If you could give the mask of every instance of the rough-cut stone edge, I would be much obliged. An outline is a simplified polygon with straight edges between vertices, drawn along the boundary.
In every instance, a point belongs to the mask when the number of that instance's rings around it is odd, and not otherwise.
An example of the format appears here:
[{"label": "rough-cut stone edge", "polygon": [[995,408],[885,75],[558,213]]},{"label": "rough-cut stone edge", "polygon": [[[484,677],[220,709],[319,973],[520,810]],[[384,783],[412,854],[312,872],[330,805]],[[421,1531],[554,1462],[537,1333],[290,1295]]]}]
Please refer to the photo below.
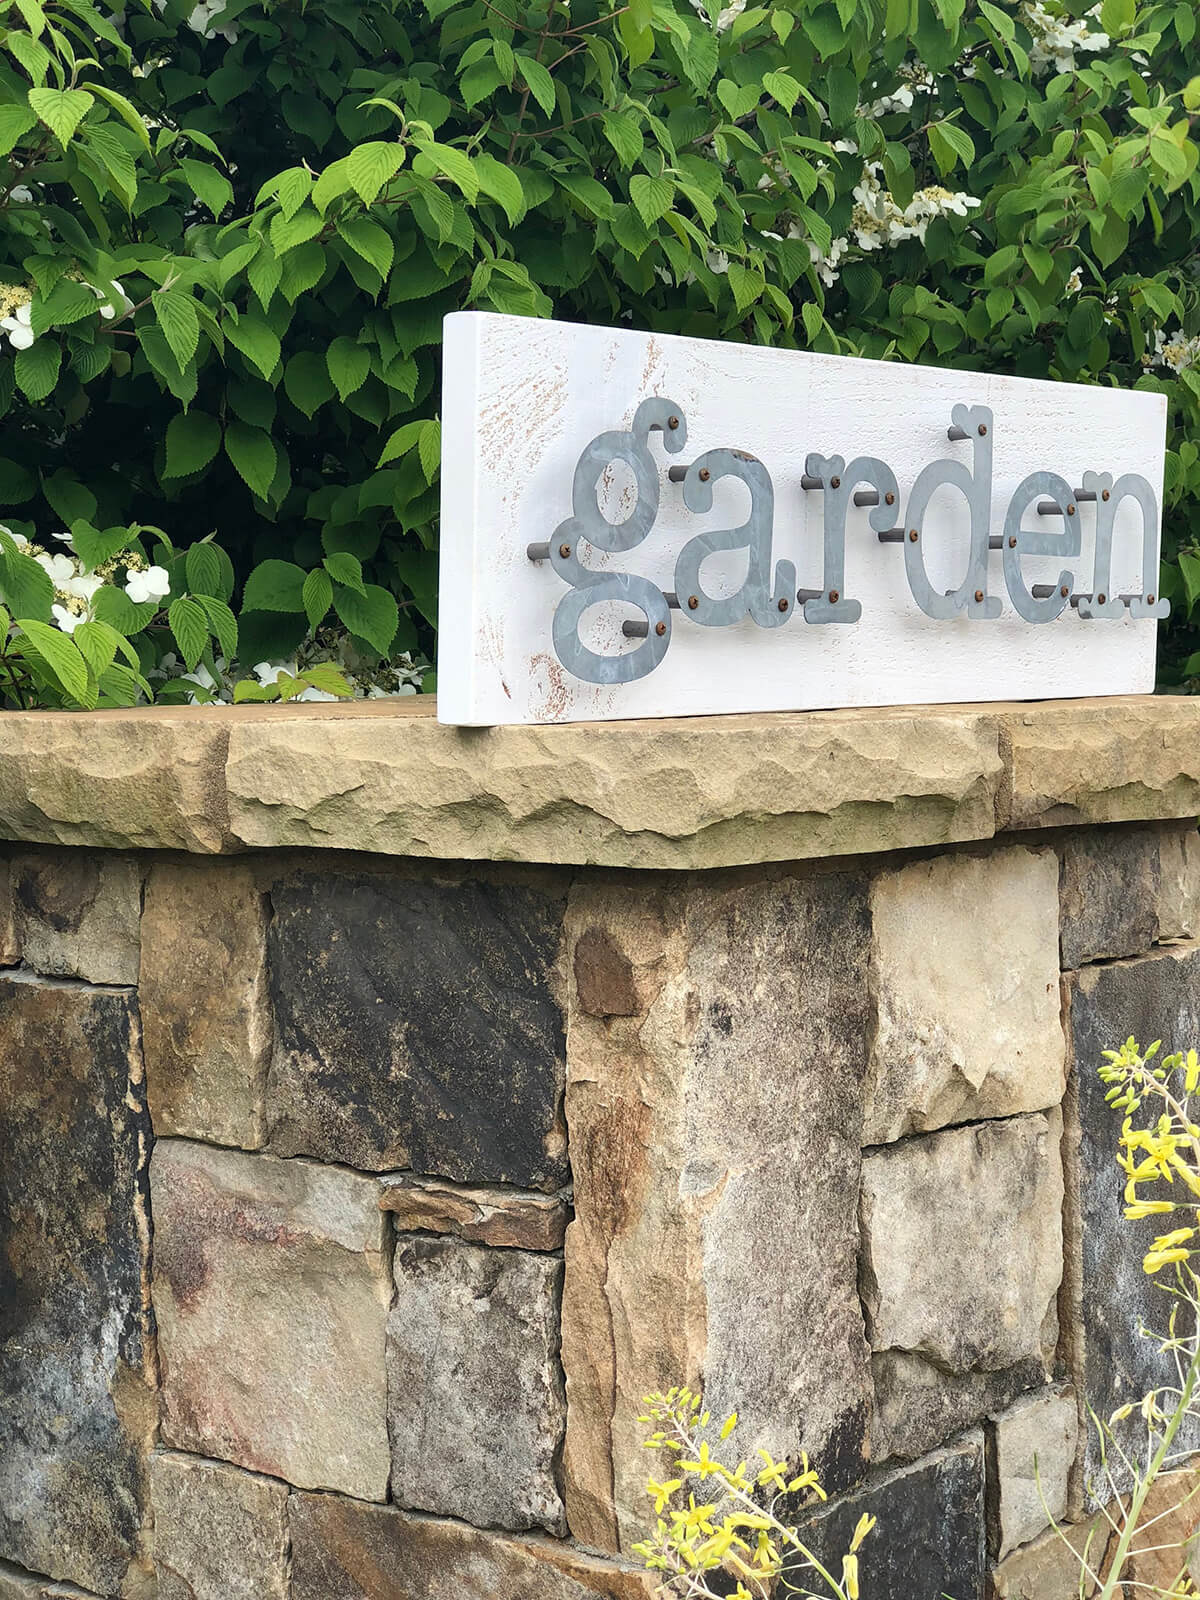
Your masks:
[{"label": "rough-cut stone edge", "polygon": [[0,839],[111,848],[163,848],[207,854],[273,847],[342,848],[392,855],[689,870],[989,840],[999,832],[1073,824],[1178,818],[1200,813],[1200,698],[1125,696],[1091,700],[738,715],[540,727],[454,728],[437,724],[431,699],[265,708],[170,707],[87,713],[4,712],[0,753]]}]

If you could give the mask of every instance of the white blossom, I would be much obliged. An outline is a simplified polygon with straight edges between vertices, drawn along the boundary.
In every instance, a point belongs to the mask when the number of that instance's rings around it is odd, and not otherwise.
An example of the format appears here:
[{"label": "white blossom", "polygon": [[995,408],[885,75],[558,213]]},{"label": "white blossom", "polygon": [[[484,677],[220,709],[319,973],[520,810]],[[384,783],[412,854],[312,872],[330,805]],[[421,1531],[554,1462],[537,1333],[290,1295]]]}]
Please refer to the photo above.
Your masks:
[{"label": "white blossom", "polygon": [[1072,295],[1077,294],[1082,290],[1082,277],[1080,268],[1076,267],[1069,275],[1065,282],[1064,289],[1065,293]]},{"label": "white blossom", "polygon": [[211,40],[220,35],[230,44],[236,43],[239,31],[232,23],[224,27],[219,26],[220,18],[224,15],[226,8],[225,0],[200,0],[187,19],[187,26],[206,40]]},{"label": "white blossom", "polygon": [[0,326],[8,335],[13,348],[17,350],[28,349],[37,337],[31,327],[31,307],[28,303],[17,307],[13,315],[0,318]]},{"label": "white blossom", "polygon": [[148,601],[159,601],[166,597],[170,591],[168,574],[162,566],[152,565],[143,571],[128,570],[126,578],[125,591],[131,600],[139,604]]},{"label": "white blossom", "polygon": [[87,613],[76,613],[55,602],[51,607],[53,617],[61,631],[70,634],[82,623],[89,620]]},{"label": "white blossom", "polygon": [[27,185],[17,184],[9,191],[9,200],[19,204],[27,204],[32,202],[34,198],[32,190]]},{"label": "white blossom", "polygon": [[1018,14],[1031,35],[1030,64],[1036,73],[1043,74],[1053,68],[1058,75],[1075,70],[1077,53],[1107,49],[1112,41],[1100,27],[1092,28],[1090,22],[1099,17],[1100,5],[1095,5],[1081,19],[1073,21],[1053,13],[1039,0],[1022,0]]},{"label": "white blossom", "polygon": [[1177,373],[1200,363],[1200,335],[1186,336],[1180,330],[1172,335],[1166,335],[1162,329],[1157,329],[1153,353],[1143,358],[1145,365],[1161,365]]}]

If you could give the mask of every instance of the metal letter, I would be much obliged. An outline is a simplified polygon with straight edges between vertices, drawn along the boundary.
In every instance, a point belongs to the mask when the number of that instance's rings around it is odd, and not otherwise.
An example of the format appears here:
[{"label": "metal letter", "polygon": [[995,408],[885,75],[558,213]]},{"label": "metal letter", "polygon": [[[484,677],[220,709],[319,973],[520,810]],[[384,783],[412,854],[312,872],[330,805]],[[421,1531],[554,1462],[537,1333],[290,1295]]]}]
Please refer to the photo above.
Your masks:
[{"label": "metal letter", "polygon": [[[809,454],[806,459],[806,476],[818,477],[823,483],[823,590],[818,598],[805,600],[804,621],[816,624],[857,622],[861,615],[861,602],[845,598],[845,567],[846,517],[851,494],[860,483],[868,483],[877,491],[876,504],[869,514],[870,525],[878,532],[888,531],[895,519],[895,506],[898,489],[896,479],[890,467],[880,459],[864,456],[853,459],[847,467],[840,456],[825,458],[817,454]],[[885,502],[890,494],[891,504]]]},{"label": "metal letter", "polygon": [[1157,589],[1157,565],[1158,508],[1153,488],[1145,478],[1136,474],[1125,474],[1114,483],[1109,473],[1083,473],[1083,487],[1098,492],[1095,558],[1091,596],[1080,599],[1078,610],[1081,618],[1094,619],[1121,617],[1125,609],[1126,598],[1111,594],[1111,550],[1116,511],[1121,499],[1132,497],[1141,508],[1143,523],[1143,549],[1141,569],[1142,594],[1127,598],[1129,613],[1134,618],[1166,618],[1170,613],[1170,602],[1162,598],[1152,599]]},{"label": "metal letter", "polygon": [[[680,408],[668,400],[653,398],[639,404],[630,431],[602,433],[583,450],[575,470],[572,494],[573,515],[561,523],[550,541],[549,558],[557,574],[572,587],[555,610],[552,633],[555,652],[566,671],[585,681],[602,684],[627,683],[646,676],[662,661],[670,641],[670,611],[663,593],[647,579],[626,573],[594,570],[583,566],[577,548],[581,539],[604,551],[632,550],[645,539],[653,527],[659,504],[659,473],[647,445],[651,430],[662,430],[665,448],[674,455],[686,446],[687,424]],[[589,607],[613,600],[626,602],[643,612],[648,627],[645,639],[636,649],[613,656],[602,655],[585,647],[579,637],[579,623]],[[601,513],[596,492],[602,474],[614,460],[626,463],[634,474],[637,491],[636,507],[623,523],[611,524]]]},{"label": "metal letter", "polygon": [[[1072,489],[1062,477],[1050,471],[1038,471],[1027,476],[1017,488],[1008,506],[1003,541],[1003,571],[1010,599],[1017,613],[1029,623],[1051,622],[1066,608],[1074,582],[1074,574],[1069,570],[1061,570],[1049,598],[1036,598],[1026,586],[1021,570],[1021,560],[1024,555],[1058,555],[1064,558],[1078,557],[1081,549],[1080,519]],[[1053,496],[1055,514],[1061,512],[1063,519],[1062,531],[1031,531],[1022,527],[1022,517],[1030,502],[1040,493]]]},{"label": "metal letter", "polygon": [[[952,409],[953,425],[974,441],[974,474],[961,463],[946,459],[933,462],[920,472],[911,490],[905,522],[911,534],[915,529],[919,538],[904,540],[906,573],[915,602],[927,615],[944,620],[963,609],[971,619],[993,620],[1001,615],[1001,600],[987,595],[989,525],[991,505],[992,461],[992,413],[989,407],[956,404]],[[948,594],[937,593],[929,583],[920,535],[928,504],[936,490],[944,486],[955,487],[966,497],[971,517],[971,544],[966,575],[959,587]],[[976,591],[983,599],[975,600]]]},{"label": "metal letter", "polygon": [[[761,462],[746,453],[722,448],[708,451],[689,466],[684,483],[684,503],[690,511],[701,514],[712,509],[714,483],[724,477],[735,477],[747,485],[752,503],[747,521],[738,528],[704,533],[689,540],[680,551],[675,568],[675,593],[688,599],[688,609],[680,614],[706,627],[724,626],[739,622],[748,614],[758,626],[774,629],[790,619],[795,586],[794,564],[780,560],[775,569],[775,593],[770,590],[771,547],[773,520],[773,488],[769,474]],[[744,548],[748,554],[747,576],[740,590],[728,597],[716,598],[705,592],[700,577],[703,560],[716,553]]]}]

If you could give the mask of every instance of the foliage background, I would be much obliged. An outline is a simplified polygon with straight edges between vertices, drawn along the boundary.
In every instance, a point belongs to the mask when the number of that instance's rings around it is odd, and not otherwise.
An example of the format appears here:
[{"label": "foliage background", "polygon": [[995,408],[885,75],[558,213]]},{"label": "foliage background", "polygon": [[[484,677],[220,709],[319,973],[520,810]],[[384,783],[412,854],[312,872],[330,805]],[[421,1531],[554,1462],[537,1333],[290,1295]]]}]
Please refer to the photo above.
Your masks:
[{"label": "foliage background", "polygon": [[[0,48],[0,271],[6,339],[0,365],[0,518],[41,544],[82,519],[84,544],[108,552],[153,524],[181,551],[212,534],[230,557],[218,586],[201,560],[192,588],[228,598],[239,615],[241,662],[287,658],[331,606],[366,655],[432,654],[436,622],[437,392],[441,317],[473,307],[1069,380],[1155,387],[1171,401],[1163,590],[1175,603],[1164,656],[1168,684],[1200,672],[1192,612],[1200,590],[1195,504],[1200,494],[1200,309],[1197,151],[1197,0],[1105,0],[1084,18],[1067,6],[986,0],[738,0],[711,17],[688,0],[130,0],[122,10],[84,0],[5,0]],[[176,644],[163,615],[111,606],[104,619],[137,640],[143,668]],[[230,653],[213,626],[202,653],[213,672]],[[168,546],[175,596],[195,575]]]}]

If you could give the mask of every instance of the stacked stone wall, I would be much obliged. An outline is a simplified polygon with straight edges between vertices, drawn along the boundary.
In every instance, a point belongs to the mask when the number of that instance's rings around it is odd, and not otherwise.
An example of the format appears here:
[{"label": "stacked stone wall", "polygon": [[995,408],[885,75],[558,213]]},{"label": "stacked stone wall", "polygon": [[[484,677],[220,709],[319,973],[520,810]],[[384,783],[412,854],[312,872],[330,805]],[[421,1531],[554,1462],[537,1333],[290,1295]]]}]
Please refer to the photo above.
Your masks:
[{"label": "stacked stone wall", "polygon": [[[809,1525],[817,1549],[838,1552],[864,1510],[879,1518],[862,1560],[870,1600],[1068,1600],[1077,1582],[1042,1500],[1083,1539],[1103,1498],[1085,1418],[1137,1397],[1163,1374],[1136,1321],[1162,1322],[1165,1303],[1141,1275],[1138,1227],[1121,1221],[1114,1118],[1094,1076],[1099,1053],[1129,1035],[1200,1044],[1200,841],[1192,823],[1079,827],[883,856],[693,872],[450,864],[285,849],[210,860],[170,852],[11,847],[0,872],[0,1600],[650,1600],[630,1547],[647,1529],[640,1396],[679,1381],[705,1385],[714,1410],[739,1409],[745,1441],[815,1458],[832,1497]],[[1137,1578],[1150,1583],[1168,1557],[1142,1556]]]}]

